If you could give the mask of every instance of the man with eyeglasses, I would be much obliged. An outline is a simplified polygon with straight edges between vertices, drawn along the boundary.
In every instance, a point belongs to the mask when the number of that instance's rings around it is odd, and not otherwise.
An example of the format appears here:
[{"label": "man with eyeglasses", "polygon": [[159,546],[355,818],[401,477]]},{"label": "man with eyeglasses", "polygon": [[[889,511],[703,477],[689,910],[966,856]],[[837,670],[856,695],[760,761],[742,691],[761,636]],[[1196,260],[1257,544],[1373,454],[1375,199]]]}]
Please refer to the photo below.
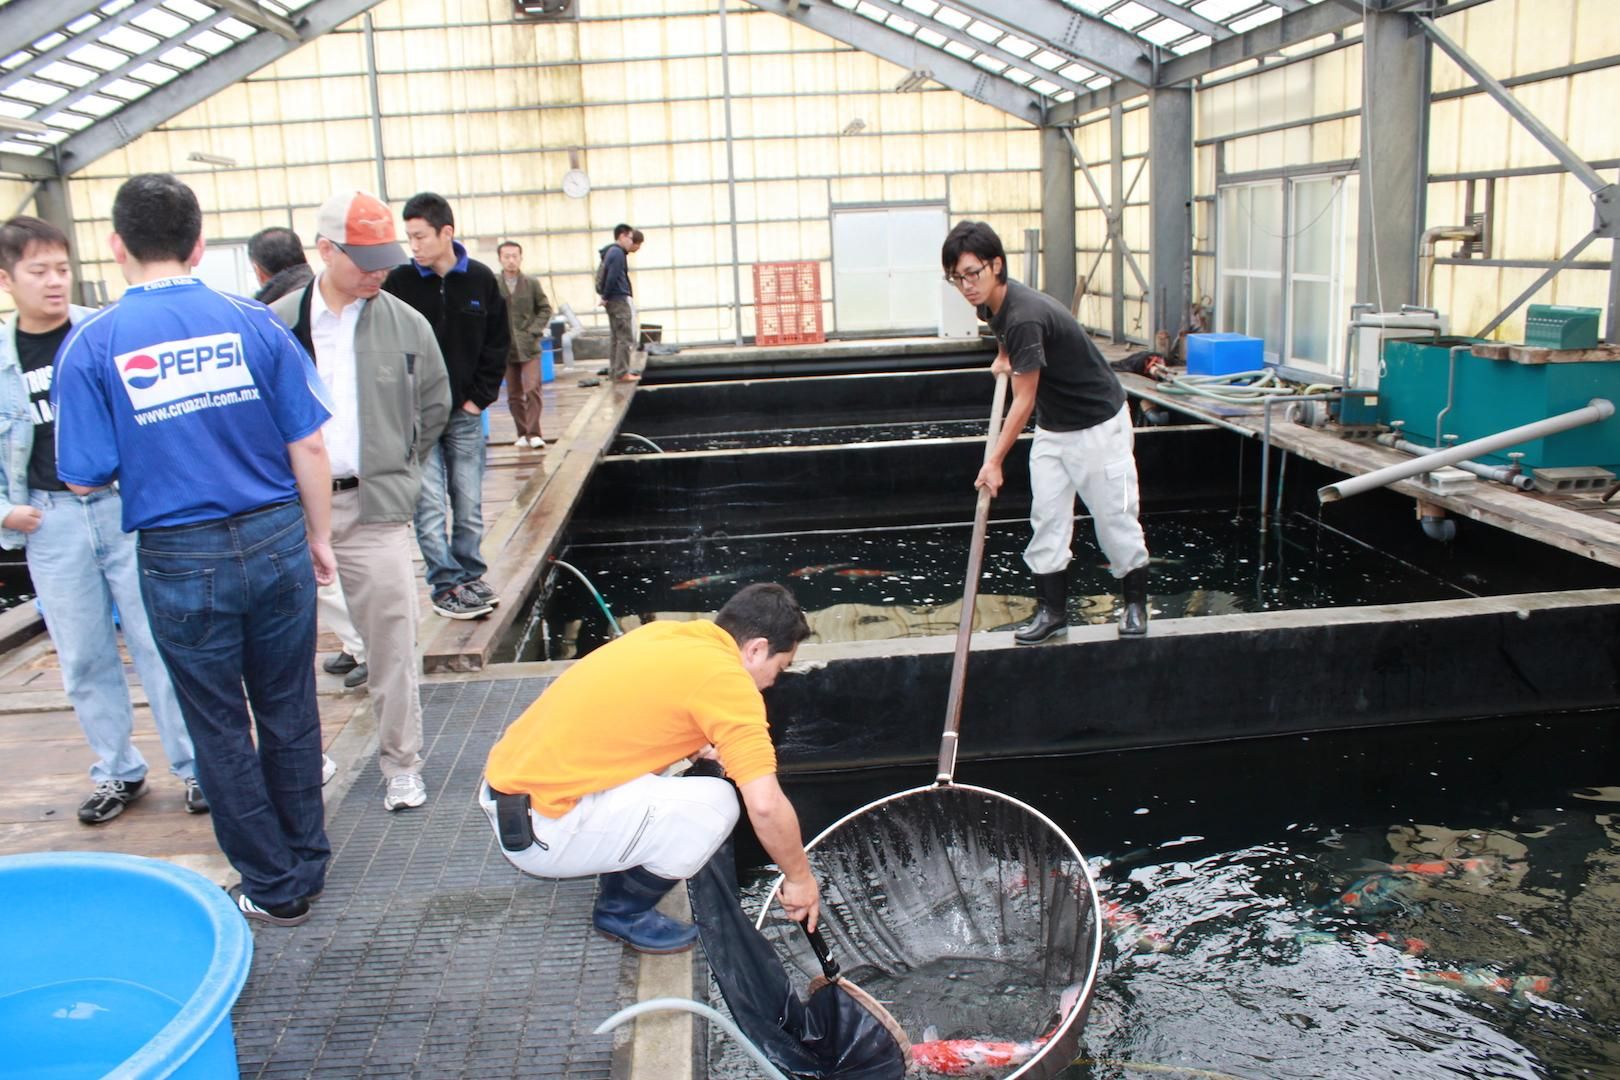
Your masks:
[{"label": "man with eyeglasses", "polygon": [[1033,619],[1013,634],[1019,644],[1037,644],[1066,629],[1068,580],[1076,493],[1091,512],[1098,542],[1115,577],[1121,579],[1124,602],[1118,629],[1121,636],[1141,636],[1147,632],[1147,551],[1140,522],[1138,484],[1129,411],[1119,380],[1073,315],[1048,295],[1008,279],[1005,252],[999,236],[985,222],[963,221],[950,231],[941,250],[944,273],[991,327],[1000,346],[991,372],[1010,375],[1013,401],[998,439],[974,484],[995,496],[1003,483],[1002,464],[1033,413],[1037,426],[1030,452],[1032,538],[1023,555],[1036,580],[1038,607]]}]

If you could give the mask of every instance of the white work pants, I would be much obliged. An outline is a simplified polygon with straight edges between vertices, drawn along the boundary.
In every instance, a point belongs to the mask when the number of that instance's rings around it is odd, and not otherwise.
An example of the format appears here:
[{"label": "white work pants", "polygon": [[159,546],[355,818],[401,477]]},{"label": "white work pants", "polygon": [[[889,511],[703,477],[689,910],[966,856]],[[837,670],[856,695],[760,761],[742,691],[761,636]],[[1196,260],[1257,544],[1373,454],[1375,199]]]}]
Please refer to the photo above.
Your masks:
[{"label": "white work pants", "polygon": [[1134,436],[1128,403],[1112,419],[1082,430],[1057,433],[1037,427],[1030,453],[1033,536],[1023,555],[1027,564],[1036,575],[1064,571],[1071,562],[1076,493],[1083,500],[1093,520],[1097,541],[1117,579],[1150,561],[1139,519],[1138,477],[1133,452]]},{"label": "white work pants", "polygon": [[[553,820],[531,810],[530,816],[537,843],[518,853],[499,848],[508,861],[525,873],[541,877],[570,878],[620,871],[639,866],[662,878],[681,880],[696,874],[731,833],[740,812],[735,791],[727,781],[713,777],[671,777],[649,774],[602,792],[588,795],[563,817]],[[480,786],[479,801],[499,839],[495,800],[486,782]]]}]

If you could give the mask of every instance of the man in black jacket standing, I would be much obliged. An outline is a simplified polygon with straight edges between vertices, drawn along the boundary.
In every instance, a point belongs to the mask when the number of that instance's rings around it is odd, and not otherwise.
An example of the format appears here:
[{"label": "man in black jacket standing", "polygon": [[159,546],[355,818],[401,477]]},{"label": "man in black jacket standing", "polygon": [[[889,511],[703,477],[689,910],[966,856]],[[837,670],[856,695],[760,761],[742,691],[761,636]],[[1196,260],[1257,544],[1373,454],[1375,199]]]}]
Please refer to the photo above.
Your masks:
[{"label": "man in black jacket standing", "polygon": [[[487,615],[500,600],[483,579],[487,567],[480,553],[483,527],[481,501],[484,460],[482,412],[497,399],[510,345],[507,305],[495,275],[485,264],[469,258],[463,245],[454,240],[454,219],[449,203],[440,195],[426,191],[409,198],[403,211],[413,261],[393,269],[382,286],[423,315],[433,328],[449,374],[452,406],[450,421],[424,465],[415,525],[436,613],[452,619],[475,619]],[[446,498],[454,521],[447,538]]]}]

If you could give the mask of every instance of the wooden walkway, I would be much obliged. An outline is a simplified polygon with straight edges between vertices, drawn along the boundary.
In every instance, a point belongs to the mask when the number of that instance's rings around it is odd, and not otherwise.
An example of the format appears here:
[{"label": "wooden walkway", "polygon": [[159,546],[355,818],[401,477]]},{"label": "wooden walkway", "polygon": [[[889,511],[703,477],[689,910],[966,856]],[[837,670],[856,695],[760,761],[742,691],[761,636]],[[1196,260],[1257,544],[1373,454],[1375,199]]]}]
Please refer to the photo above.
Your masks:
[{"label": "wooden walkway", "polygon": [[[92,758],[63,690],[58,660],[47,635],[38,633],[0,657],[0,854],[50,850],[108,850],[166,858],[192,867],[224,885],[236,878],[215,844],[208,816],[184,813],[181,783],[170,774],[139,681],[125,655],[125,666],[136,705],[135,742],[150,765],[149,793],[112,822],[92,828],[79,823],[76,808],[92,789],[87,772]],[[548,481],[574,455],[569,452],[579,422],[631,392],[606,383],[586,389],[576,383],[597,365],[592,362],[573,373],[563,371],[543,389],[546,453],[512,446],[515,433],[504,396],[490,411],[491,429],[483,501],[491,578],[499,589],[511,565],[499,555]],[[375,726],[364,689],[345,690],[340,679],[316,669],[324,746],[339,764],[341,773],[325,791],[329,814],[364,761]],[[421,562],[417,564],[424,622],[418,640],[427,643],[454,624],[430,613]],[[337,639],[323,629],[317,644],[321,660],[339,650]],[[512,595],[508,602],[514,610],[521,598]],[[26,621],[26,613],[18,612],[13,622]]]}]

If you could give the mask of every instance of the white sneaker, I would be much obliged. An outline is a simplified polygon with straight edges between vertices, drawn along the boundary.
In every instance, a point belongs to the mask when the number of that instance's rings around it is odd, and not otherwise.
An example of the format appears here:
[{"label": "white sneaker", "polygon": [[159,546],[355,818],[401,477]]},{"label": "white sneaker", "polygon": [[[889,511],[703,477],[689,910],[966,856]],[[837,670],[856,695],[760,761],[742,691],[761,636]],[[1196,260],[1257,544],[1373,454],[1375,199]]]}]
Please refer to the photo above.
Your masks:
[{"label": "white sneaker", "polygon": [[531,449],[544,450],[546,446],[543,436],[533,436],[528,438],[528,444]]},{"label": "white sneaker", "polygon": [[322,781],[323,786],[329,783],[335,776],[337,772],[337,766],[335,761],[327,755],[323,754]]},{"label": "white sneaker", "polygon": [[425,785],[420,775],[407,773],[396,776],[390,779],[384,801],[385,809],[391,811],[422,806],[426,802],[427,794]]}]

